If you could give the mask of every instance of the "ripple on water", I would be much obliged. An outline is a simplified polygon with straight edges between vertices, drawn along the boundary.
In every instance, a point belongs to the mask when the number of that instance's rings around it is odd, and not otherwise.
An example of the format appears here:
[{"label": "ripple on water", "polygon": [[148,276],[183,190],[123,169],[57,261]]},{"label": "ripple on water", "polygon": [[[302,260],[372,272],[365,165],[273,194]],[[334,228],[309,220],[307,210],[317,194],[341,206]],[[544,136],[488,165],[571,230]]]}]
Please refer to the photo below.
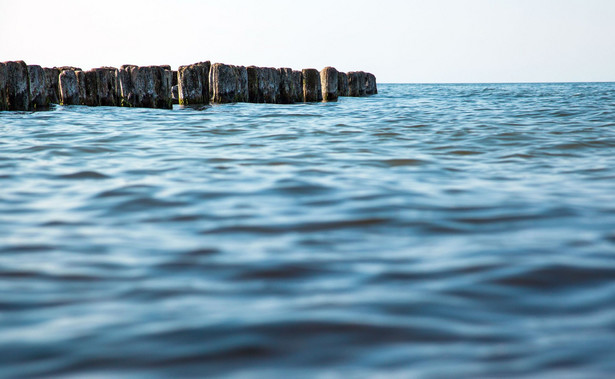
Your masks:
[{"label": "ripple on water", "polygon": [[108,176],[103,174],[95,171],[80,171],[72,173],[68,174],[60,175],[58,177],[62,179],[80,180],[85,179],[106,179],[110,177]]},{"label": "ripple on water", "polygon": [[47,112],[1,112],[0,128],[0,377],[162,376],[167,377],[318,377],[330,375],[357,377],[607,377],[614,371],[615,269],[615,213],[611,204],[615,178],[614,83],[569,84],[381,85],[379,95],[361,99],[343,98],[337,103],[295,105],[239,104],[159,110],[100,107],[58,106]]}]

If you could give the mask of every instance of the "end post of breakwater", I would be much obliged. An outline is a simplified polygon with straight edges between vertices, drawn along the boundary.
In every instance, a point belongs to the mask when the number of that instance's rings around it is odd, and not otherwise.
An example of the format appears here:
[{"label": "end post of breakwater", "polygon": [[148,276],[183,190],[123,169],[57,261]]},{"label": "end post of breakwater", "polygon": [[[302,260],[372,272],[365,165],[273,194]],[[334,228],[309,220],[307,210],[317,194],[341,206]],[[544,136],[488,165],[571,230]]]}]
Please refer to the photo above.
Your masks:
[{"label": "end post of breakwater", "polygon": [[170,109],[176,104],[189,106],[240,102],[282,104],[337,101],[339,97],[359,97],[377,94],[376,78],[373,74],[360,71],[340,72],[333,67],[326,67],[321,71],[311,68],[300,70],[281,68],[231,65],[207,61],[181,66],[175,72],[169,65],[149,66],[123,65],[119,69],[114,67],[100,67],[85,71],[78,67],[68,66],[45,68],[38,65],[28,65],[23,61],[0,62],[0,111],[28,111],[48,108],[51,104],[70,105],[130,107]]}]

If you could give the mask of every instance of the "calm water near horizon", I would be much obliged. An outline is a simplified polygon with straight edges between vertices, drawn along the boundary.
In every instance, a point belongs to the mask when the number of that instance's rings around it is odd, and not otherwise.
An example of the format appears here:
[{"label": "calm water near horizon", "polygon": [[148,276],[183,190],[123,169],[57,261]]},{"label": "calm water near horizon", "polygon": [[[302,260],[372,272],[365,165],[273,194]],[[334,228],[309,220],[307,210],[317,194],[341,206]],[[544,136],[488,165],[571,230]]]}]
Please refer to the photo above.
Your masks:
[{"label": "calm water near horizon", "polygon": [[323,377],[490,377],[609,378],[615,370],[615,83],[576,83],[568,84],[380,84],[378,96],[342,99],[336,103],[284,105],[238,104],[168,110],[55,106],[49,112],[0,112],[0,377],[257,377],[280,378]]}]

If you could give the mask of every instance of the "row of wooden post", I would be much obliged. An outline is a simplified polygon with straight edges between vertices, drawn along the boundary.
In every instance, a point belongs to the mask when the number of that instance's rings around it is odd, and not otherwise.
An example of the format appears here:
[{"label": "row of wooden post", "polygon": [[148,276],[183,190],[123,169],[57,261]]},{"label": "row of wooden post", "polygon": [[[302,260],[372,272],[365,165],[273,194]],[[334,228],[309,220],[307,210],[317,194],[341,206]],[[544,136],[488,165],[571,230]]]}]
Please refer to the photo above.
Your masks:
[{"label": "row of wooden post", "polygon": [[0,62],[0,111],[11,110],[34,110],[48,108],[50,104],[100,106],[118,106],[171,109],[174,103],[185,105],[217,104],[239,102],[289,104],[303,102],[335,101],[341,96],[364,96],[378,93],[375,75],[361,71],[348,73],[338,72],[335,68],[327,67],[320,72],[315,69],[293,70],[289,68],[268,68],[251,66],[247,67],[205,62],[182,66],[175,72],[168,66],[144,66],[124,65],[119,68],[105,67],[84,71],[75,67],[66,67],[43,68],[38,65],[28,65],[22,61]]},{"label": "row of wooden post", "polygon": [[287,68],[275,68],[251,66],[247,67],[228,65],[217,63],[202,62],[179,67],[178,74],[178,95],[179,103],[185,105],[238,102],[289,104],[301,102],[336,101],[339,96],[363,96],[377,94],[377,87],[375,75],[361,71],[345,73],[339,72],[334,67],[327,67],[320,72],[315,69],[306,69],[298,71]]}]

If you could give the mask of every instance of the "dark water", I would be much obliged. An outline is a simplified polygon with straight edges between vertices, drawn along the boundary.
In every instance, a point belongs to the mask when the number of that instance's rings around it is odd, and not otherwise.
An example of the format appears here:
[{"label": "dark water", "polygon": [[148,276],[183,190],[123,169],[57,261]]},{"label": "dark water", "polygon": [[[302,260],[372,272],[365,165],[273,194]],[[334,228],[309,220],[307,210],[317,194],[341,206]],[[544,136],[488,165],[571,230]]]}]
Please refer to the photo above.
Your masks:
[{"label": "dark water", "polygon": [[329,104],[279,105],[235,104],[198,109],[152,110],[113,108],[57,107],[46,113],[0,113],[0,377],[61,376],[186,377],[201,376],[262,377],[609,377],[615,370],[615,84],[433,85],[380,85],[381,95]]}]

